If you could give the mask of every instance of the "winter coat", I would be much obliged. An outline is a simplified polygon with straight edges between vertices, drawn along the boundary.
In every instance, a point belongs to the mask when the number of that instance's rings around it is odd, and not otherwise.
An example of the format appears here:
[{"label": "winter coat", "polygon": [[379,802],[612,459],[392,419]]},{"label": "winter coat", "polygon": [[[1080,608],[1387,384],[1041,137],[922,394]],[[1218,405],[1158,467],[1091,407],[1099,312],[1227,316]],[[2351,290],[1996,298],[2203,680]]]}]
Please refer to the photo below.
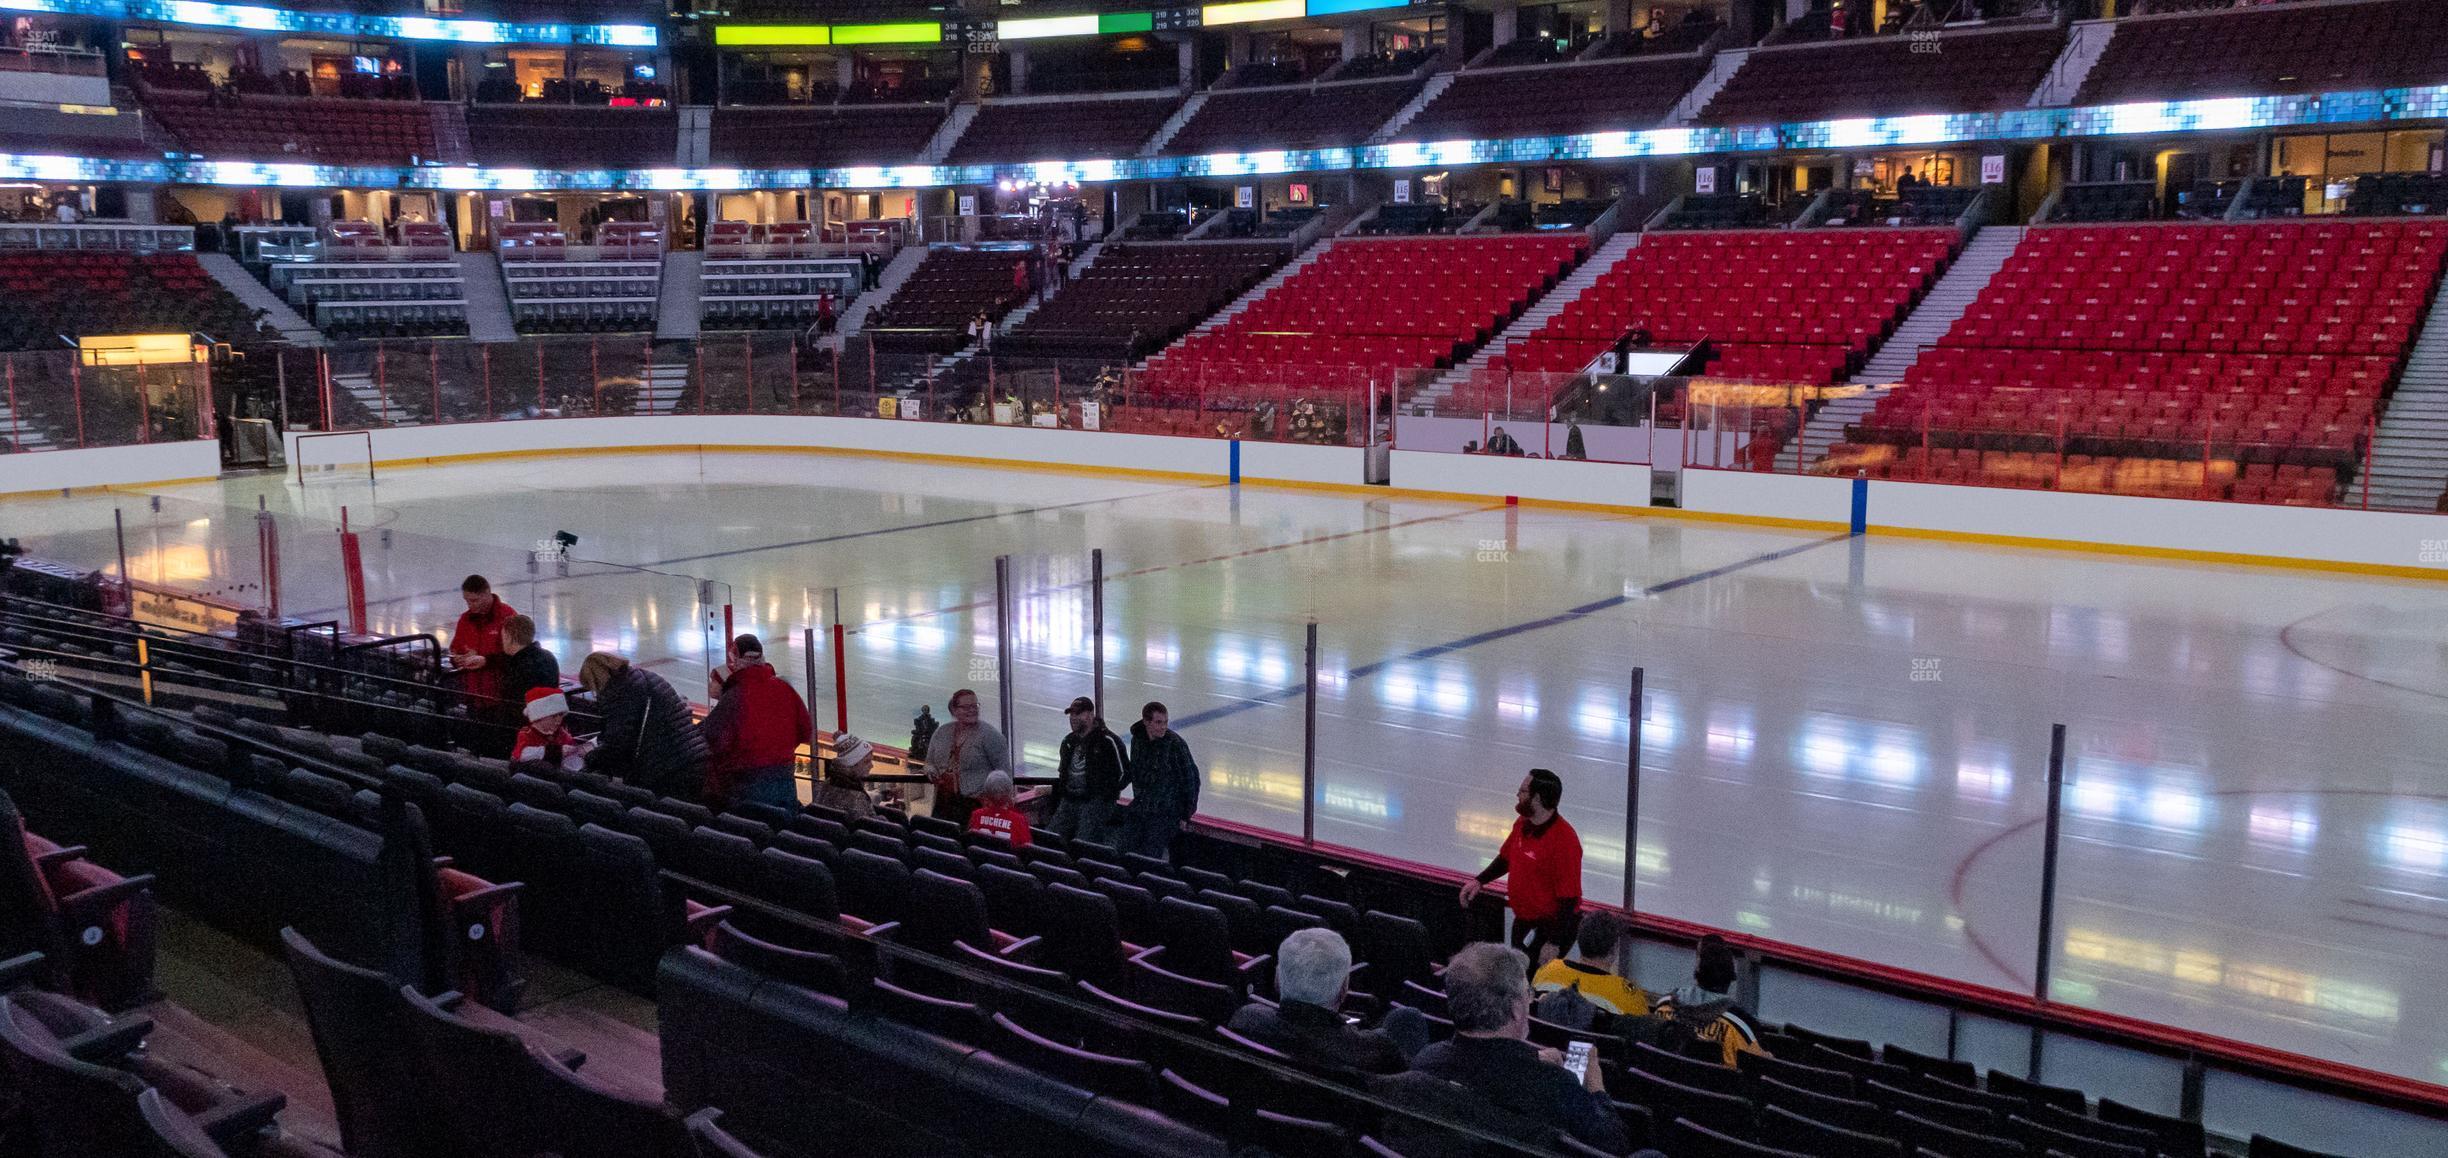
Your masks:
[{"label": "winter coat", "polygon": [[596,699],[604,722],[595,751],[589,754],[585,770],[610,776],[678,800],[693,801],[701,797],[709,758],[705,739],[693,723],[689,707],[666,680],[632,665],[611,677]]},{"label": "winter coat", "polygon": [[767,664],[748,662],[732,673],[722,698],[700,727],[710,754],[710,791],[727,796],[737,775],[753,770],[794,764],[798,748],[812,739],[812,720],[800,695]]},{"label": "winter coat", "polygon": [[487,668],[500,668],[502,684],[501,695],[516,709],[523,710],[527,691],[536,688],[559,690],[560,672],[557,660],[553,653],[539,644],[531,644],[515,653],[487,661]]},{"label": "winter coat", "polygon": [[1117,798],[1128,776],[1129,760],[1122,741],[1099,719],[1084,733],[1066,733],[1061,741],[1052,798],[1056,807],[1072,795],[1068,773],[1075,751],[1085,751],[1086,783],[1080,800],[1111,802]]},{"label": "winter coat", "polygon": [[517,613],[496,594],[487,613],[463,612],[455,626],[447,649],[451,654],[472,653],[485,657],[485,667],[460,674],[462,689],[469,695],[486,699],[499,699],[502,695],[504,678],[501,668],[502,648],[500,632],[502,624]]},{"label": "winter coat", "polygon": [[1194,758],[1180,731],[1169,731],[1162,740],[1150,740],[1143,721],[1132,725],[1130,733],[1130,766],[1124,783],[1134,791],[1132,810],[1143,815],[1186,819],[1195,814],[1200,786],[1200,774]]}]

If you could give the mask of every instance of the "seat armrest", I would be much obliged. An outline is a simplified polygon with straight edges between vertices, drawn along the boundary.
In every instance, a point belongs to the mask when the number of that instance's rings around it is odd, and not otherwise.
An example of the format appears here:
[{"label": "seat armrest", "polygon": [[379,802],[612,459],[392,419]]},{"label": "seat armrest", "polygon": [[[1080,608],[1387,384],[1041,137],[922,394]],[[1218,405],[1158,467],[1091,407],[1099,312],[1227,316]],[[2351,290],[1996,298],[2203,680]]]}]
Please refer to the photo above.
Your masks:
[{"label": "seat armrest", "polygon": [[274,1091],[237,1099],[213,1107],[194,1116],[195,1124],[216,1142],[226,1147],[235,1140],[275,1124],[278,1114],[286,1105],[285,1096]]},{"label": "seat armrest", "polygon": [[62,1051],[75,1059],[93,1064],[110,1065],[117,1063],[141,1047],[145,1038],[153,1032],[154,1024],[149,1018],[131,1016],[59,1042]]},{"label": "seat armrest", "polygon": [[88,845],[73,845],[60,847],[35,856],[34,860],[38,869],[46,874],[55,866],[85,858],[89,851]]},{"label": "seat armrest", "polygon": [[1235,966],[1234,973],[1243,985],[1248,985],[1253,979],[1268,976],[1272,965],[1272,955],[1262,954],[1239,961]]},{"label": "seat armrest", "polygon": [[1024,964],[1034,964],[1043,938],[1038,935],[1014,940],[1000,948],[996,955],[1004,959]]},{"label": "seat armrest", "polygon": [[686,915],[683,922],[683,942],[701,942],[711,936],[714,929],[733,912],[733,906],[719,905],[706,907]]},{"label": "seat armrest", "polygon": [[96,885],[61,897],[58,903],[62,914],[75,924],[83,924],[98,920],[111,909],[133,897],[150,891],[157,878],[151,874],[141,874],[116,881]]},{"label": "seat armrest", "polygon": [[41,952],[29,952],[0,962],[0,991],[6,991],[30,982],[41,976],[45,971],[47,958]]}]

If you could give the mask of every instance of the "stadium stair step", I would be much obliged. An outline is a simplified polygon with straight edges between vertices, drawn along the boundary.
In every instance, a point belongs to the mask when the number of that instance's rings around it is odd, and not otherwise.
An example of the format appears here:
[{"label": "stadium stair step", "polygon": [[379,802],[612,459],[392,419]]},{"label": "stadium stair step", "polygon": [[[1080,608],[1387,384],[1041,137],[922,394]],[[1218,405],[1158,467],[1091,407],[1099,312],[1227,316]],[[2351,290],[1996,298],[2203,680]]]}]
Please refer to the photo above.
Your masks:
[{"label": "stadium stair step", "polygon": [[470,340],[478,342],[515,342],[519,336],[512,318],[507,289],[496,255],[489,252],[463,252],[456,255],[466,302],[466,315]]},{"label": "stadium stair step", "polygon": [[[2448,487],[2448,294],[2438,294],[2412,347],[2404,369],[2380,419],[2368,462],[2370,502],[2376,508],[2433,510]],[[2349,487],[2348,500],[2360,504],[2360,486]]]},{"label": "stadium stair step", "polygon": [[958,143],[978,115],[982,106],[973,100],[956,105],[922,152],[919,163],[925,165],[939,165]]},{"label": "stadium stair step", "polygon": [[22,416],[18,415],[12,407],[0,400],[0,440],[4,440],[18,450],[31,451],[57,449],[46,433]]},{"label": "stadium stair step", "polygon": [[923,245],[909,245],[899,250],[879,275],[877,289],[862,292],[852,299],[840,318],[836,343],[860,331],[868,317],[887,302],[924,260],[928,248]]},{"label": "stadium stair step", "polygon": [[1710,68],[1696,85],[1678,101],[1665,120],[1669,124],[1689,124],[1696,121],[1699,115],[1732,78],[1747,60],[1752,49],[1735,49],[1719,52],[1711,61]]},{"label": "stadium stair step", "polygon": [[333,372],[331,382],[366,409],[382,426],[403,427],[420,425],[419,420],[401,404],[395,403],[372,374],[365,372]]},{"label": "stadium stair step", "polygon": [[645,369],[635,399],[635,413],[652,415],[677,413],[689,393],[691,368],[687,362],[651,364]]},{"label": "stadium stair step", "polygon": [[318,346],[327,344],[325,337],[279,295],[249,272],[231,255],[220,253],[197,253],[196,258],[203,269],[251,310],[265,311],[268,320],[285,340],[297,345]]},{"label": "stadium stair step", "polygon": [[1640,241],[1642,234],[1636,230],[1625,230],[1606,240],[1581,266],[1536,301],[1492,340],[1486,343],[1465,362],[1442,375],[1412,399],[1402,401],[1403,411],[1428,416],[1458,386],[1469,381],[1474,374],[1486,368],[1513,341],[1528,338],[1595,284],[1599,277],[1622,260]]},{"label": "stadium stair step", "polygon": [[1084,249],[1070,267],[1066,278],[1056,286],[1054,293],[1036,298],[1008,312],[998,323],[998,331],[1008,334],[1018,327],[1026,318],[1057,296],[1072,282],[1084,275],[1104,252],[1107,242],[1120,233],[1122,229],[1116,229]]},{"label": "stadium stair step", "polygon": [[1324,254],[1332,246],[1330,241],[1324,244],[1313,245],[1194,328],[1190,333],[1204,333],[1220,327],[1271,291],[1289,280]]},{"label": "stadium stair step", "polygon": [[1202,91],[1194,94],[1164,122],[1139,151],[1139,155],[1145,157],[1157,155],[1170,140],[1197,115],[1208,99],[1208,92]]},{"label": "stadium stair step", "polygon": [[656,312],[655,334],[656,340],[687,340],[696,338],[701,333],[701,307],[702,251],[678,251],[664,255]]},{"label": "stadium stair step", "polygon": [[2107,48],[2117,26],[2113,21],[2080,22],[2073,26],[2067,43],[2046,77],[2027,103],[2029,107],[2052,107],[2070,104]]},{"label": "stadium stair step", "polygon": [[1449,71],[1433,76],[1413,98],[1394,114],[1383,127],[1368,138],[1370,143],[1383,143],[1392,140],[1425,109],[1454,83],[1458,73]]},{"label": "stadium stair step", "polygon": [[1848,380],[1854,384],[1885,385],[1902,381],[1924,350],[1940,341],[1972,304],[2021,242],[2026,231],[2021,227],[1990,226],[1979,230],[1957,255],[1951,265],[1859,371]]}]

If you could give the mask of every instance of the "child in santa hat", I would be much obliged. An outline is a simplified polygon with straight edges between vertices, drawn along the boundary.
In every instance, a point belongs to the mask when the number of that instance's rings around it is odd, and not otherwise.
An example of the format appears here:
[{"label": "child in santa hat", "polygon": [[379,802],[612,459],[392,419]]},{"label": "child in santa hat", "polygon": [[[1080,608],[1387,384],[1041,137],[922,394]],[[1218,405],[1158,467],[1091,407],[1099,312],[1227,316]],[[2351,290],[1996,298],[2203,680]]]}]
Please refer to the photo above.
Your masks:
[{"label": "child in santa hat", "polygon": [[510,759],[512,763],[538,761],[572,772],[581,770],[586,755],[594,746],[593,741],[574,735],[564,727],[569,708],[567,699],[558,688],[534,688],[527,693],[524,711],[527,724],[518,732]]}]

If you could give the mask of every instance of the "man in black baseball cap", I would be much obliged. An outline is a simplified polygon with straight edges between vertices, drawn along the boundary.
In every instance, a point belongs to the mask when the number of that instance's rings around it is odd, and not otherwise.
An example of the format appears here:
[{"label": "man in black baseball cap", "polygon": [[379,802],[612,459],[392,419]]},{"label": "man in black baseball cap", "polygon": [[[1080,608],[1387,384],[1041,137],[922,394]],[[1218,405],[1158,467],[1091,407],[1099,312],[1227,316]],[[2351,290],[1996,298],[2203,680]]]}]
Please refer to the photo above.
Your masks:
[{"label": "man in black baseball cap", "polygon": [[1076,698],[1065,711],[1071,727],[1061,742],[1058,774],[1053,793],[1054,812],[1046,828],[1064,838],[1111,842],[1115,825],[1116,802],[1124,782],[1128,758],[1122,741],[1106,727],[1093,700],[1084,696]]}]

